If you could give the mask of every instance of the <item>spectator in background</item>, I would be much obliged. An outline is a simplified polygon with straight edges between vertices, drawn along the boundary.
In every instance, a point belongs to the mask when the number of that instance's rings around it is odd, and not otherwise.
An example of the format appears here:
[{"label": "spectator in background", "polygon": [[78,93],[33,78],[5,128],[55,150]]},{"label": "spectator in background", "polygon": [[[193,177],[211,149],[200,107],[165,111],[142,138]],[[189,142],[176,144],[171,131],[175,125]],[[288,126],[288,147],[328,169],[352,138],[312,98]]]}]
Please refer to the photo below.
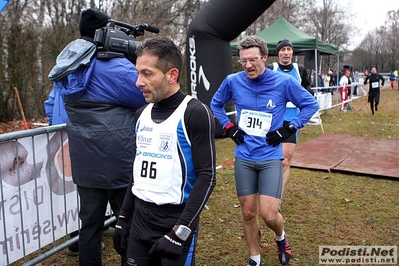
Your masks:
[{"label": "spectator in background", "polygon": [[67,114],[65,108],[64,102],[60,94],[60,91],[53,88],[50,93],[48,98],[49,99],[44,102],[44,106],[48,121],[50,126],[52,125],[56,125],[66,123],[67,119]]},{"label": "spectator in background", "polygon": [[382,75],[378,74],[377,69],[374,65],[371,69],[371,74],[370,74],[366,77],[364,81],[364,85],[369,84],[369,94],[368,99],[372,113],[373,117],[374,115],[374,107],[376,112],[377,110],[378,112],[378,105],[380,101],[380,90],[384,85],[385,81]]},{"label": "spectator in background", "polygon": [[369,73],[368,69],[366,69],[363,74],[363,82],[364,84],[364,80],[368,77]]},{"label": "spectator in background", "polygon": [[338,78],[338,74],[336,69],[333,70],[333,76],[332,74],[334,82],[334,86],[338,86],[339,81]]},{"label": "spectator in background", "polygon": [[[44,106],[47,117],[49,124],[49,126],[54,125],[63,124],[67,122],[68,117],[65,108],[64,102],[60,94],[60,90],[53,88],[50,93],[48,100],[44,101]],[[79,256],[79,247],[77,242],[68,246],[68,250],[67,255],[72,257]],[[78,231],[73,231],[75,232],[70,233],[70,237],[72,238],[78,235]]]},{"label": "spectator in background", "polygon": [[[118,57],[107,60],[99,60],[96,56],[96,46],[93,41],[96,30],[107,25],[109,17],[98,10],[90,8],[82,12],[79,27],[81,37],[68,44],[58,56],[56,65],[49,74],[49,79],[54,81],[54,87],[63,97],[68,118],[66,128],[68,136],[73,180],[77,186],[80,202],[79,217],[82,223],[79,235],[79,265],[84,266],[102,266],[102,250],[101,237],[104,225],[106,209],[109,201],[114,214],[118,216],[132,172],[133,162],[135,154],[133,147],[135,140],[134,111],[146,103],[142,93],[135,85],[137,78],[137,72],[132,62],[125,58]],[[121,265],[127,265],[126,256],[122,256]]]},{"label": "spectator in background", "polygon": [[314,70],[312,68],[310,75],[310,83],[311,87],[315,87],[316,85],[316,75]]},{"label": "spectator in background", "polygon": [[365,96],[367,95],[367,93],[364,89],[363,86],[364,78],[362,73],[359,73],[358,77],[359,79],[358,91],[358,95]]},{"label": "spectator in background", "polygon": [[399,75],[397,70],[395,70],[394,73],[395,77],[397,81],[398,89],[399,91],[399,76],[397,75]]},{"label": "spectator in background", "polygon": [[333,85],[334,87],[332,91],[337,91],[338,89],[338,84],[339,80],[338,79],[338,75],[336,69],[334,69],[333,68],[331,77],[333,82],[333,83],[332,87]]},{"label": "spectator in background", "polygon": [[343,76],[341,78],[339,84],[339,91],[342,104],[341,103],[340,111],[342,111],[344,112],[348,110],[346,109],[350,110],[347,102],[349,94],[349,87],[351,83],[350,76],[350,70],[348,69],[346,69]]},{"label": "spectator in background", "polygon": [[328,72],[324,74],[323,78],[324,86],[327,89],[324,91],[329,92],[330,92],[330,88],[329,90],[331,76],[327,73],[331,72],[329,70]]},{"label": "spectator in background", "polygon": [[329,70],[327,73],[327,74],[329,77],[329,90],[331,93],[333,95],[335,83],[336,83],[335,81],[336,75],[335,77],[332,70]]},{"label": "spectator in background", "polygon": [[396,71],[392,70],[390,76],[390,85],[392,90],[394,89],[396,77],[395,74],[395,72]]},{"label": "spectator in background", "polygon": [[320,71],[318,71],[317,76],[317,87],[323,88],[324,86],[325,88],[324,84],[324,80],[322,76],[322,72]]},{"label": "spectator in background", "polygon": [[350,70],[350,74],[349,78],[350,82],[349,90],[348,94],[350,98],[353,94],[353,88],[354,76],[354,72]]},{"label": "spectator in background", "polygon": [[[355,71],[354,75],[353,76],[353,81],[354,83],[359,83],[359,75],[358,71]],[[353,95],[356,96],[358,95],[358,85],[356,84],[353,87]]]},{"label": "spectator in background", "polygon": [[[65,105],[62,97],[59,90],[53,88],[50,93],[48,100],[44,101],[44,106],[47,117],[49,124],[49,126],[54,125],[63,124],[67,122],[68,117],[65,109]],[[68,245],[68,250],[67,255],[71,257],[75,257],[79,255],[79,249],[78,242]],[[79,231],[75,231],[69,234],[71,238],[79,235]],[[103,227],[103,231],[110,229],[110,225]],[[101,245],[103,250],[105,248],[105,244],[102,241]],[[105,216],[106,220],[112,216]]]}]

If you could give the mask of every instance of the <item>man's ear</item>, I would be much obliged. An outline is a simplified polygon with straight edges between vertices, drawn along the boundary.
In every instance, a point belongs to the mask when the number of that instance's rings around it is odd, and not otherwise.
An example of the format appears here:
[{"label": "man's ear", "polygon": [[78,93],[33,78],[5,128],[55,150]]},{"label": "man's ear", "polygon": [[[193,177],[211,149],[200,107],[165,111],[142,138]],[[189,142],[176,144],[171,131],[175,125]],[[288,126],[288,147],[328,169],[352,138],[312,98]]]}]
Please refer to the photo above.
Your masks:
[{"label": "man's ear", "polygon": [[177,68],[173,68],[169,70],[168,78],[168,82],[169,84],[176,83],[178,79],[179,75],[179,70]]}]

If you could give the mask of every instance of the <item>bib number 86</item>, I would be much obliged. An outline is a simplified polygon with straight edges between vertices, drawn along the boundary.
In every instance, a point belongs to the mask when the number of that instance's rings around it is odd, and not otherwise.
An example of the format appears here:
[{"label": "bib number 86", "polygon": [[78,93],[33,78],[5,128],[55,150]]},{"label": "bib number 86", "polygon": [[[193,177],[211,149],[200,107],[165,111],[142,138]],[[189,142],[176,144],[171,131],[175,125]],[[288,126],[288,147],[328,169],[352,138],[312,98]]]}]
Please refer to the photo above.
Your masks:
[{"label": "bib number 86", "polygon": [[157,162],[142,161],[141,173],[141,177],[146,178],[155,179],[157,174],[156,163]]}]

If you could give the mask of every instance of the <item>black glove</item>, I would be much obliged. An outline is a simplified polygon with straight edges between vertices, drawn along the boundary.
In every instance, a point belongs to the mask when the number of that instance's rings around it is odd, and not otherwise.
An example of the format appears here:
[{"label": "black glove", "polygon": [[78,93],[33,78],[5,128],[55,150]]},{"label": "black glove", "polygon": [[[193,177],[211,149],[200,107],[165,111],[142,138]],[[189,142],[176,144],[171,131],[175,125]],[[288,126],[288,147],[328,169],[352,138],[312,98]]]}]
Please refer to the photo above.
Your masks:
[{"label": "black glove", "polygon": [[127,251],[127,241],[129,237],[129,232],[130,226],[129,219],[124,217],[119,216],[115,228],[113,236],[113,240],[114,248],[117,252],[118,254],[122,255],[126,255]]},{"label": "black glove", "polygon": [[291,123],[284,126],[275,131],[269,132],[266,135],[266,139],[269,145],[276,146],[278,145],[297,131],[296,127],[292,124]]},{"label": "black glove", "polygon": [[229,123],[225,128],[225,133],[222,135],[226,135],[229,137],[238,145],[244,143],[244,135],[247,134],[232,123]]},{"label": "black glove", "polygon": [[172,231],[165,235],[154,243],[149,253],[150,255],[154,255],[161,256],[161,257],[173,260],[177,260],[181,254],[183,250],[183,246],[184,242],[178,238],[172,230]]}]

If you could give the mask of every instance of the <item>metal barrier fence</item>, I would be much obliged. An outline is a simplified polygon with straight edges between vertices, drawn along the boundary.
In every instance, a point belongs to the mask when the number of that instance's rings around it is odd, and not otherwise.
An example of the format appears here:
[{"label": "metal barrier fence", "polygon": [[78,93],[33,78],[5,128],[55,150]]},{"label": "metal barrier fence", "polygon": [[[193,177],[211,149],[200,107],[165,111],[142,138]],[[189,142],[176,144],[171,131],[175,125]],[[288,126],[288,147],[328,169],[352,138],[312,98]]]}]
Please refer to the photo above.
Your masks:
[{"label": "metal barrier fence", "polygon": [[[80,229],[80,221],[78,217],[79,203],[76,187],[72,180],[69,157],[68,140],[64,124],[3,134],[0,134],[0,259],[0,265],[11,265],[18,260],[18,265],[33,265],[64,249],[71,244],[78,241],[78,236],[70,238],[69,233]],[[104,223],[108,225],[116,220],[114,215]]]},{"label": "metal barrier fence", "polygon": [[[345,103],[350,103],[354,100],[367,95],[368,91],[368,85],[363,85],[363,83],[358,82],[354,82],[347,87],[351,87],[352,93],[348,97],[347,101],[342,101],[339,90],[340,86],[320,87],[313,87],[312,90],[319,104],[319,111],[331,109],[338,107]],[[357,95],[352,95],[356,86],[357,88]]]}]

